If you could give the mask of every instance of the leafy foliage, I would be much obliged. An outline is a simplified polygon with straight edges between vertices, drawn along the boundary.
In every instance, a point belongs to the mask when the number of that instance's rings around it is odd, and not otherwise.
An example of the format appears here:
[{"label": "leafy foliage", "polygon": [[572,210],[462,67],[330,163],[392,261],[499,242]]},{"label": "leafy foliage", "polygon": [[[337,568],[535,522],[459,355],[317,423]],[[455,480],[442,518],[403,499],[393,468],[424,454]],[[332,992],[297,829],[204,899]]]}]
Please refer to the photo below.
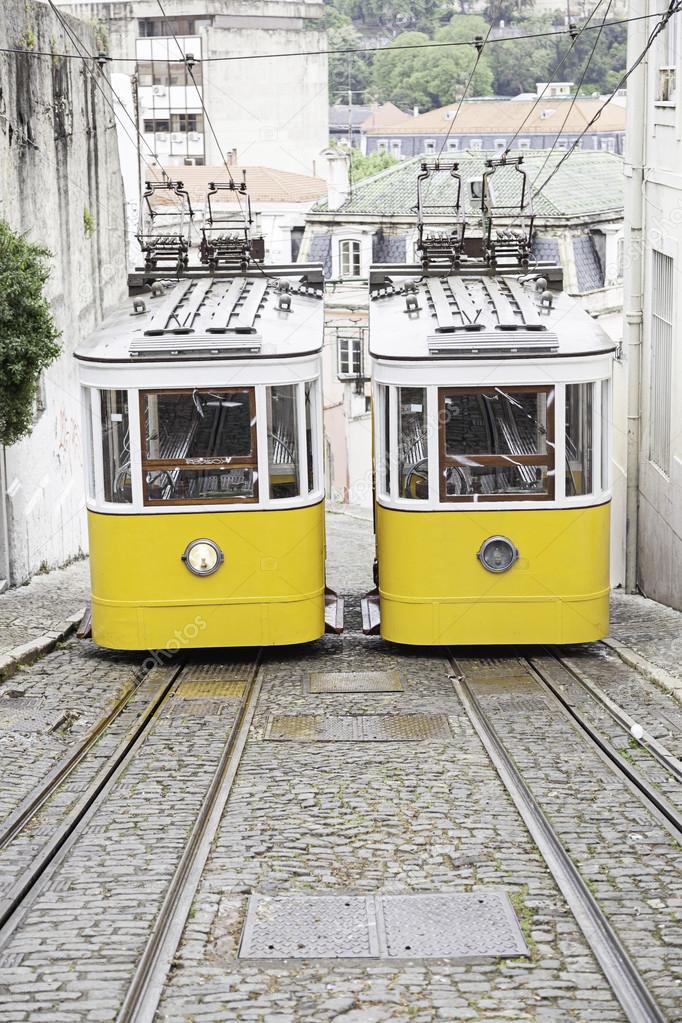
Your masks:
[{"label": "leafy foliage", "polygon": [[353,182],[355,182],[378,173],[396,164],[398,160],[390,154],[384,151],[375,151],[369,155],[365,155],[359,150],[355,148],[351,150],[351,175]]},{"label": "leafy foliage", "polygon": [[[372,78],[376,98],[382,102],[391,101],[401,108],[409,108],[414,105],[427,110],[447,104],[463,93],[476,59],[476,50],[472,47],[452,46],[433,49],[411,49],[379,52],[375,55]],[[448,26],[439,29],[434,33],[433,41],[439,43],[468,41],[478,35],[485,35],[487,27],[483,19],[476,16],[455,15]],[[473,96],[489,95],[492,90],[493,78],[488,55],[484,52],[480,60],[467,94]],[[393,42],[394,46],[428,43],[429,39],[424,33],[412,32],[399,35]]]},{"label": "leafy foliage", "polygon": [[34,401],[40,374],[59,354],[60,346],[56,343],[59,336],[43,291],[50,272],[47,262],[50,254],[44,247],[32,244],[9,228],[6,222],[0,220],[0,444],[10,445],[29,433],[32,425]]}]

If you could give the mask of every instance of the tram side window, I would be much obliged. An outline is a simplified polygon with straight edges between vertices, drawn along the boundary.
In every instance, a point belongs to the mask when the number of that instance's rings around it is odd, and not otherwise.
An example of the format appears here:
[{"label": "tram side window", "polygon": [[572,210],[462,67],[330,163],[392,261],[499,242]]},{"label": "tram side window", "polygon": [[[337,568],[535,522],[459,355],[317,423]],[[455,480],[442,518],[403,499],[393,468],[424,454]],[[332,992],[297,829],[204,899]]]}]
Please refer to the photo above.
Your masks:
[{"label": "tram side window", "polygon": [[377,391],[380,439],[379,444],[378,479],[379,492],[386,497],[390,494],[390,405],[389,396],[390,392],[388,386],[379,385]]},{"label": "tram side window", "polygon": [[93,439],[93,423],[91,393],[89,388],[81,387],[81,401],[83,412],[82,421],[84,460],[84,467],[88,498],[94,499],[96,490]]},{"label": "tram side window", "polygon": [[408,499],[428,499],[428,448],[426,392],[425,388],[403,387],[398,391],[399,443],[398,457],[399,463],[400,497]]},{"label": "tram side window", "polygon": [[253,388],[224,389],[216,388],[142,392],[141,397],[142,445],[145,504],[168,503],[227,503],[258,500],[258,482],[255,419],[255,394]]},{"label": "tram side window", "polygon": [[566,384],[566,497],[586,495],[593,493],[593,383]]},{"label": "tram side window", "polygon": [[128,394],[126,390],[101,391],[101,425],[102,437],[104,501],[111,503],[132,503],[131,463],[128,404]]},{"label": "tram side window", "polygon": [[298,448],[297,385],[279,385],[268,388],[268,452],[270,487],[270,497],[274,499],[298,496],[300,492],[300,481]]},{"label": "tram side window", "polygon": [[610,432],[610,407],[609,380],[603,380],[601,386],[601,486],[603,491],[609,490],[610,482],[610,448],[609,444]]},{"label": "tram side window", "polygon": [[307,381],[305,385],[305,410],[306,432],[306,443],[308,474],[308,491],[312,493],[318,489],[318,481],[317,477],[318,469],[315,457],[314,438],[314,425],[319,415],[317,386],[314,381]]},{"label": "tram side window", "polygon": [[515,500],[552,498],[554,494],[554,389],[550,387],[522,387],[456,388],[439,390],[440,494],[442,500]]}]

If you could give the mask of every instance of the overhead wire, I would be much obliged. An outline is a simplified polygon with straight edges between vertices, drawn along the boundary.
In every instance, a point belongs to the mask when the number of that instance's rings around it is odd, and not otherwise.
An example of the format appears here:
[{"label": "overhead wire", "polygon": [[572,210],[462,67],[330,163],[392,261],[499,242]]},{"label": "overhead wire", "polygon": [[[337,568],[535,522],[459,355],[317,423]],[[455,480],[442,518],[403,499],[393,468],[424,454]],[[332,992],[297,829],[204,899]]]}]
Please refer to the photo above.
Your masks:
[{"label": "overhead wire", "polygon": [[644,48],[632,65],[627,69],[615,87],[577,137],[540,186],[532,194],[537,195],[546,188],[549,183],[556,175],[560,168],[576,149],[584,137],[600,117],[604,110],[622,88],[632,74],[642,62],[657,37],[667,26],[670,19],[682,9],[682,0],[670,0],[668,9],[661,14],[661,19],[652,31]]},{"label": "overhead wire", "polygon": [[608,5],[602,23],[594,41],[593,45],[578,82],[575,87],[575,91],[568,109],[565,115],[558,133],[555,138],[550,149],[545,156],[544,160],[532,181],[531,190],[542,174],[556,148],[565,128],[577,100],[591,64],[601,37],[603,28],[608,16],[613,0],[608,0]]},{"label": "overhead wire", "polygon": [[[387,53],[408,50],[415,50],[469,47],[475,44],[475,39],[437,42],[416,43],[387,46],[351,47],[333,49],[325,49],[207,57],[203,58],[202,63],[209,63],[264,60],[308,56],[329,56],[366,53]],[[560,28],[546,31],[493,36],[488,41],[488,46],[505,43],[572,35],[574,31],[569,28]],[[0,52],[11,53],[42,57],[60,57],[68,59],[78,59],[77,54],[28,49],[19,47],[0,47]],[[665,12],[659,11],[608,21],[603,27],[608,28],[661,17]],[[110,61],[119,63],[138,64],[137,57],[109,57]],[[586,25],[584,31],[598,30],[598,25]]]},{"label": "overhead wire", "polygon": [[438,155],[439,160],[442,155],[458,116],[462,108],[463,104],[472,82],[492,30],[492,26],[490,26],[485,37],[474,43],[477,53],[475,61],[473,65],[464,89],[460,98],[454,114],[450,121],[450,125],[441,145]]}]

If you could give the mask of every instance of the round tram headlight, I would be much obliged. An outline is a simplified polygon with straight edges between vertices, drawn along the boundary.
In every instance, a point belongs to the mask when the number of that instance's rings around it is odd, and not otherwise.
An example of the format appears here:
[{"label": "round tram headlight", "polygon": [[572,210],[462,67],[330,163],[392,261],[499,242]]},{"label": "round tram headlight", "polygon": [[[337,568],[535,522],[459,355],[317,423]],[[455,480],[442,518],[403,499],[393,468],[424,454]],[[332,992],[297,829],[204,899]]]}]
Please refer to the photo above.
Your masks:
[{"label": "round tram headlight", "polygon": [[223,553],[217,544],[209,539],[202,538],[191,541],[186,548],[181,559],[192,573],[199,576],[207,576],[216,572],[224,561]]},{"label": "round tram headlight", "polygon": [[492,536],[485,540],[476,555],[485,569],[494,573],[501,573],[510,569],[519,556],[519,552],[510,540],[502,536]]}]

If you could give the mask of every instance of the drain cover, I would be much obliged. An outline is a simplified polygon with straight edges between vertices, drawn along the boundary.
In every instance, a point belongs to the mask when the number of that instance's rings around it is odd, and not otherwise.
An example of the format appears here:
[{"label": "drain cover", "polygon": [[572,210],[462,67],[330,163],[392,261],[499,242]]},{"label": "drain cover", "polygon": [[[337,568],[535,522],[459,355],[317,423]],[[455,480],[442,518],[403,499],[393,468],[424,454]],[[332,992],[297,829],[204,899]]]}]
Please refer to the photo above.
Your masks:
[{"label": "drain cover", "polygon": [[253,674],[256,662],[245,660],[228,663],[205,663],[196,665],[187,664],[183,671],[183,683],[188,681],[205,683],[212,682],[240,681],[245,682],[249,681]]},{"label": "drain cover", "polygon": [[528,955],[528,950],[511,904],[505,892],[499,889],[478,889],[470,893],[370,896],[251,896],[241,942],[239,958],[279,959],[284,958],[461,958],[485,956],[503,957]]},{"label": "drain cover", "polygon": [[399,673],[395,671],[377,671],[375,672],[345,672],[311,673],[307,685],[307,691],[312,694],[333,693],[402,692],[403,688]]},{"label": "drain cover", "polygon": [[188,699],[207,698],[224,698],[239,699],[243,697],[246,686],[246,682],[224,681],[209,681],[183,680],[179,685],[175,693],[176,698]]},{"label": "drain cover", "polygon": [[222,716],[234,711],[234,704],[229,704],[223,699],[200,699],[178,700],[174,696],[168,703],[161,716],[185,718],[196,717],[211,717]]},{"label": "drain cover", "polygon": [[275,741],[326,741],[330,742],[349,741],[448,741],[452,736],[447,715],[414,714],[353,716],[297,715],[272,715],[268,720],[265,732],[265,739]]},{"label": "drain cover", "polygon": [[10,730],[17,733],[28,734],[38,732],[45,732],[55,728],[63,717],[63,712],[56,708],[46,708],[44,702],[41,698],[27,697],[7,698],[0,699],[0,730]]},{"label": "drain cover", "polygon": [[528,674],[518,659],[514,657],[500,658],[490,657],[488,658],[460,658],[457,663],[463,674],[473,680],[493,680],[505,677],[523,678],[528,679]]}]

